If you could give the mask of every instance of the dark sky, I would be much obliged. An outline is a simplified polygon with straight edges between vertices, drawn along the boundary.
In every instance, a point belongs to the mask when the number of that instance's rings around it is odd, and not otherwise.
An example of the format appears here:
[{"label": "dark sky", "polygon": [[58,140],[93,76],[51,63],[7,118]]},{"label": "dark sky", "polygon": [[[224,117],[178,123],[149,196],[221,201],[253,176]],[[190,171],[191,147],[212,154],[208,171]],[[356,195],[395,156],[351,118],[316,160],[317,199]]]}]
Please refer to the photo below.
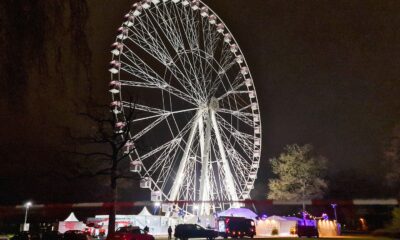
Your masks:
[{"label": "dark sky", "polygon": [[[263,132],[263,147],[262,160],[255,196],[264,197],[269,170],[268,159],[280,153],[285,145],[293,143],[312,143],[319,153],[326,156],[330,162],[329,178],[335,190],[329,195],[337,198],[348,197],[337,184],[344,176],[357,178],[354,189],[360,188],[367,178],[376,183],[384,172],[374,173],[378,169],[382,169],[382,154],[385,142],[395,125],[400,123],[400,14],[400,1],[330,1],[206,0],[207,4],[224,20],[236,38],[245,55],[253,75],[258,94],[262,114]],[[89,100],[103,104],[109,101],[107,86],[109,79],[107,67],[111,57],[109,46],[114,40],[116,31],[133,1],[117,0],[8,0],[0,2],[0,113],[0,199],[4,202],[17,202],[32,198],[42,202],[51,201],[96,200],[89,194],[83,198],[79,192],[99,187],[91,180],[84,189],[78,180],[65,179],[63,175],[72,163],[59,152],[67,143],[65,129],[85,132],[85,123],[76,115]],[[371,193],[354,192],[353,197],[361,196],[380,197]]]}]

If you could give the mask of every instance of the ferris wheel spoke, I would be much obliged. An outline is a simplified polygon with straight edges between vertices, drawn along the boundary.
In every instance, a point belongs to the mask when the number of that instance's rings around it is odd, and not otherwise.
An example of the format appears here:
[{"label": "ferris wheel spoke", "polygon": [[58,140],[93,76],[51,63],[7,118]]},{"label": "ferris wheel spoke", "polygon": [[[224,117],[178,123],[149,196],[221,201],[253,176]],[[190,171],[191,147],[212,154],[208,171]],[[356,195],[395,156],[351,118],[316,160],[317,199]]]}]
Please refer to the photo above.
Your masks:
[{"label": "ferris wheel spoke", "polygon": [[238,199],[237,193],[235,189],[233,179],[232,172],[229,165],[228,161],[226,157],[225,149],[224,149],[219,127],[215,116],[215,112],[211,110],[211,120],[212,124],[215,134],[217,142],[218,148],[222,161],[222,165],[225,175],[225,180],[226,186],[230,196],[230,200],[235,201],[239,200]]},{"label": "ferris wheel spoke", "polygon": [[[135,35],[127,37],[133,41],[152,56],[161,62],[172,74],[177,81],[186,89],[189,85],[191,88],[186,91],[189,94],[198,92],[194,91],[196,88],[192,85],[190,81],[183,81],[188,78],[187,74],[183,67],[183,71],[178,67],[168,51],[162,40],[162,37],[158,33],[155,26],[149,18],[142,20],[142,18],[137,18],[138,26],[141,26],[142,33],[144,33],[140,39]],[[152,31],[149,30],[149,26],[152,26],[154,30]],[[198,99],[201,96],[197,96]]]},{"label": "ferris wheel spoke", "polygon": [[193,101],[191,97],[179,90],[173,87],[168,84],[164,84],[164,82],[161,86],[160,84],[148,83],[139,82],[135,81],[132,81],[120,80],[121,86],[133,87],[152,88],[157,88],[165,91],[181,99],[182,100],[195,106],[197,106],[197,103]]},{"label": "ferris wheel spoke", "polygon": [[120,80],[121,86],[135,87],[144,88],[159,88],[159,85],[153,83],[141,82],[134,81]]},{"label": "ferris wheel spoke", "polygon": [[[186,88],[189,87],[190,90],[186,91],[190,93],[192,92],[197,93],[196,90],[196,86],[193,86],[191,82],[191,78],[186,70],[185,66],[184,65],[182,69],[177,66],[177,65],[168,52],[168,54],[171,59],[172,60],[165,63],[164,61],[164,63],[165,67],[170,71],[175,78],[182,86]],[[172,27],[168,25],[170,28],[165,30],[161,26],[161,32],[168,38],[169,42],[173,42],[177,39],[179,39],[179,34],[173,34],[173,30],[177,30]],[[175,49],[176,53],[179,53],[180,48],[183,45],[179,44],[179,47]],[[159,34],[155,34],[157,37],[157,39],[161,39],[160,35]],[[151,21],[150,20],[150,24],[154,27],[152,28],[156,29],[155,27]],[[166,23],[165,18],[160,21]],[[169,16],[169,20],[173,20],[171,16]],[[148,14],[151,15],[155,19],[154,14]],[[171,25],[175,27],[174,23]],[[201,97],[198,94],[197,97]],[[155,30],[154,33],[158,32]],[[193,68],[190,69],[193,70]]]},{"label": "ferris wheel spoke", "polygon": [[[154,116],[170,115],[173,114],[184,113],[194,111],[199,109],[200,108],[181,109],[183,110],[170,111],[158,108],[148,106],[140,104],[128,102],[126,101],[122,101],[121,103],[124,108],[129,108],[134,109],[140,111],[157,114],[157,115]],[[139,119],[141,118],[137,118],[132,121],[134,121]]]},{"label": "ferris wheel spoke", "polygon": [[[136,141],[141,137],[152,129],[156,126],[161,122],[166,119],[168,115],[162,115],[154,121],[149,125],[132,137],[132,141]],[[133,121],[132,122],[133,124]]]},{"label": "ferris wheel spoke", "polygon": [[[169,111],[164,113],[160,113],[153,115],[139,118],[139,117],[131,121],[131,123],[134,123],[146,120],[157,118],[165,117],[165,118],[172,115],[182,113],[194,111],[199,109],[197,108],[190,108],[192,109],[187,109],[175,111]],[[128,108],[130,108],[133,106],[129,105]],[[145,109],[144,107],[143,109]]]},{"label": "ferris wheel spoke", "polygon": [[234,137],[235,141],[239,143],[239,145],[246,154],[248,159],[252,159],[253,152],[254,146],[254,136],[250,135],[251,134],[244,133],[238,130],[229,123],[223,118],[218,115],[219,124],[228,132],[230,133],[230,136]]},{"label": "ferris wheel spoke", "polygon": [[[219,193],[218,195],[221,199],[226,200],[232,200],[229,191],[226,187],[226,173],[224,169],[224,165],[222,157],[220,154],[219,147],[216,139],[215,142],[212,146],[213,146],[213,151],[215,154],[218,160],[217,161],[217,168],[216,170],[218,178],[217,187],[218,190],[219,188]],[[234,184],[233,179],[232,178],[231,183]]]},{"label": "ferris wheel spoke", "polygon": [[[179,69],[175,64],[171,56],[167,53],[158,52],[158,50],[156,47],[155,49],[148,45],[144,40],[139,38],[133,33],[131,37],[127,38],[137,45],[153,57],[162,63],[172,74],[177,82],[179,82],[182,87],[186,90],[187,94],[191,94],[193,93],[192,88],[188,88],[187,84],[185,84],[184,78],[185,80],[185,75]],[[166,83],[165,80],[164,83]]]},{"label": "ferris wheel spoke", "polygon": [[197,60],[197,54],[193,54],[191,57],[186,54],[187,51],[184,51],[180,60],[181,61],[183,66],[187,66],[185,68],[187,72],[188,78],[189,76],[188,83],[193,89],[197,94],[197,95],[203,102],[206,98],[206,94],[205,93],[206,89],[203,88],[202,80],[199,79],[204,79],[204,75],[202,75],[200,70],[194,70],[197,69],[193,66],[198,66],[200,69],[202,63],[198,61]]},{"label": "ferris wheel spoke", "polygon": [[[158,156],[154,162],[148,170],[150,172],[156,172],[160,171],[160,173],[157,178],[156,181],[158,183],[164,182],[164,181],[166,177],[163,173],[163,170],[164,169],[168,169],[172,167],[172,165],[170,165],[170,161],[169,157],[172,151],[173,151],[173,147],[176,147],[176,144],[174,144],[165,149],[159,157]],[[179,141],[176,143],[179,144]],[[164,168],[162,169],[159,168]]]},{"label": "ferris wheel spoke", "polygon": [[[173,149],[172,148],[169,154],[168,154],[166,158],[167,160],[165,167],[161,169],[157,181],[161,182],[161,187],[162,189],[166,189],[166,184],[169,182],[165,180],[169,177],[167,176],[172,176],[173,166],[172,168],[175,158],[176,160],[178,151],[173,151]],[[168,197],[169,193],[166,193],[166,199],[168,199]],[[172,155],[170,154],[173,153]]]},{"label": "ferris wheel spoke", "polygon": [[[145,160],[151,156],[162,150],[167,149],[172,146],[173,146],[181,140],[180,138],[176,138],[169,141],[167,142],[153,150],[141,156],[137,159],[135,160],[139,160],[143,162]],[[150,171],[151,167],[149,170]]]},{"label": "ferris wheel spoke", "polygon": [[155,113],[159,115],[168,114],[171,112],[162,109],[146,106],[141,104],[128,102],[127,101],[123,101],[121,102],[123,107],[128,108],[134,109],[136,110],[148,112],[153,113]]},{"label": "ferris wheel spoke", "polygon": [[169,84],[147,64],[132,51],[126,46],[127,52],[123,54],[128,60],[131,64],[126,63],[121,60],[122,65],[121,69],[128,73],[133,75],[151,85],[154,85],[167,91],[176,96],[183,97],[185,101],[187,101],[193,104],[195,102],[191,100],[192,98],[190,95],[191,90],[184,87],[186,93],[179,90]]},{"label": "ferris wheel spoke", "polygon": [[228,33],[222,36],[223,41],[221,43],[219,49],[219,57],[218,55],[219,60],[219,64],[223,67],[227,65],[231,62],[235,60],[235,55],[238,51],[239,50],[236,44],[234,43],[232,43],[232,36]]},{"label": "ferris wheel spoke", "polygon": [[[175,149],[171,149],[167,156],[170,156],[172,152],[173,157],[164,157],[160,156],[155,162],[163,161],[163,159],[165,159],[169,161],[165,162],[164,168],[161,169],[159,176],[157,179],[158,183],[164,181],[162,185],[163,189],[166,183],[163,179],[171,175],[173,171],[173,166],[175,165],[175,161],[177,160],[176,156],[180,150],[183,152],[186,150],[181,148],[180,144],[178,144]],[[186,124],[175,138],[179,138],[181,143],[188,145],[188,142],[185,141],[183,137],[188,133],[188,131],[192,129],[194,124],[196,123],[198,119],[198,115],[196,115]],[[193,153],[191,149],[190,148],[188,154],[189,154]],[[187,141],[190,141],[190,137],[189,135],[189,140]],[[170,195],[169,193],[166,195]]]},{"label": "ferris wheel spoke", "polygon": [[236,167],[233,168],[236,173],[236,176],[241,178],[241,183],[246,182],[246,176],[249,172],[250,167],[252,166],[243,158],[242,158],[241,154],[239,154],[229,140],[229,139],[223,132],[222,136],[224,139],[224,143],[227,153],[232,161],[232,165]]},{"label": "ferris wheel spoke", "polygon": [[199,25],[198,21],[196,21],[197,17],[190,6],[180,8],[175,5],[175,12],[178,16],[178,18],[181,22],[182,27],[185,33],[186,40],[188,41],[190,49],[198,49],[199,47],[197,30]]},{"label": "ferris wheel spoke", "polygon": [[[198,34],[195,29],[200,26],[200,22],[196,16],[195,12],[191,8],[180,10],[176,8],[175,9],[178,13],[183,28],[183,32],[184,32],[187,40],[188,40],[190,48],[192,52],[198,52],[200,48],[198,41]],[[192,60],[196,62],[188,61],[190,67],[190,71],[196,80],[198,89],[202,89],[207,90],[204,86],[206,80],[208,80],[208,76],[205,76],[203,69],[196,71],[196,66],[203,68],[200,60],[198,62],[199,54],[193,54]],[[190,59],[190,58],[185,50],[183,56],[186,60]],[[197,77],[200,73],[201,71],[203,77],[201,82]],[[189,17],[188,14],[193,17]]]},{"label": "ferris wheel spoke", "polygon": [[216,166],[216,171],[211,171],[213,178],[214,187],[217,191],[214,193],[216,198],[219,200],[229,199],[229,197],[224,197],[224,190],[222,187],[224,177],[221,175],[223,175],[223,171],[220,160],[219,161],[220,157],[218,154],[218,153],[215,141],[213,141],[212,146],[213,152],[214,152],[217,159],[215,164]]},{"label": "ferris wheel spoke", "polygon": [[185,167],[185,176],[187,176],[186,180],[182,185],[180,190],[178,196],[181,199],[185,199],[189,201],[196,201],[195,195],[196,189],[196,183],[195,183],[197,178],[196,169],[196,162],[194,161],[189,161],[187,167],[186,169]]},{"label": "ferris wheel spoke", "polygon": [[189,157],[190,152],[198,125],[198,119],[201,117],[202,113],[201,111],[198,111],[192,124],[191,130],[184,150],[183,155],[178,168],[176,176],[176,180],[174,184],[171,189],[169,200],[173,202],[176,198],[183,181],[183,173]]},{"label": "ferris wheel spoke", "polygon": [[[180,33],[185,36],[185,37],[189,43],[189,46],[191,50],[190,52],[195,54],[188,55],[189,51],[181,51],[183,60],[187,63],[188,67],[188,71],[192,77],[191,79],[195,80],[197,85],[197,89],[202,90],[203,92],[203,96],[205,96],[204,82],[207,78],[204,77],[204,70],[196,68],[203,68],[203,64],[201,60],[199,62],[200,48],[198,41],[198,34],[195,27],[193,26],[200,27],[200,22],[197,18],[197,14],[190,8],[181,10],[177,10],[177,7],[173,8],[177,14],[181,16],[179,18],[183,31]],[[199,79],[199,75],[203,72],[201,80]],[[193,16],[192,18],[187,16],[187,14]]]},{"label": "ferris wheel spoke", "polygon": [[[249,158],[247,159],[243,158],[242,154],[240,154],[232,143],[229,138],[225,133],[224,131],[220,131],[222,132],[222,138],[224,138],[224,144],[227,150],[228,154],[235,160],[236,160],[238,165],[244,166],[243,170],[244,169],[249,169],[250,167],[249,163],[248,165]],[[250,156],[245,156],[248,157]]]},{"label": "ferris wheel spoke", "polygon": [[238,73],[235,78],[231,84],[231,88],[226,90],[225,93],[217,98],[218,100],[222,100],[230,95],[236,93],[234,92],[238,90],[242,87],[245,86],[244,78],[242,74],[240,73]]},{"label": "ferris wheel spoke", "polygon": [[218,43],[220,39],[219,37],[221,34],[217,32],[214,26],[210,24],[210,22],[209,17],[205,16],[206,17],[202,17],[202,21],[203,39],[206,52],[209,56],[213,58]]},{"label": "ferris wheel spoke", "polygon": [[[157,33],[150,19],[142,16],[135,18],[134,27],[129,29],[129,33],[127,39],[129,39],[144,50],[151,54],[155,58],[165,65],[172,61],[172,57],[170,55],[161,38]],[[153,26],[153,30],[149,29]]]},{"label": "ferris wheel spoke", "polygon": [[[177,159],[177,155],[180,149],[180,144],[178,144],[176,148],[171,150],[164,158],[161,155],[156,161],[156,162],[160,160],[161,159],[165,159],[166,161],[164,166],[161,170],[157,179],[158,182],[162,182],[162,187],[164,190],[167,183],[168,182],[164,179],[168,178],[168,176],[172,176],[173,168]],[[194,116],[179,133],[175,138],[180,138],[180,142],[184,142],[186,145],[186,143],[183,139],[183,138],[191,128],[193,124],[193,123],[196,119]],[[172,157],[171,155],[172,152]]]},{"label": "ferris wheel spoke", "polygon": [[163,32],[169,40],[173,47],[177,52],[181,49],[185,49],[184,42],[181,36],[177,18],[176,16],[170,13],[171,9],[168,8],[168,3],[164,2],[164,4],[160,4],[155,8],[156,12],[149,11],[149,13],[159,24]]},{"label": "ferris wheel spoke", "polygon": [[254,122],[251,118],[253,117],[253,114],[251,113],[245,112],[235,111],[228,109],[220,108],[219,107],[218,112],[220,112],[232,115],[234,116],[241,121],[249,126],[253,127],[254,126]]}]

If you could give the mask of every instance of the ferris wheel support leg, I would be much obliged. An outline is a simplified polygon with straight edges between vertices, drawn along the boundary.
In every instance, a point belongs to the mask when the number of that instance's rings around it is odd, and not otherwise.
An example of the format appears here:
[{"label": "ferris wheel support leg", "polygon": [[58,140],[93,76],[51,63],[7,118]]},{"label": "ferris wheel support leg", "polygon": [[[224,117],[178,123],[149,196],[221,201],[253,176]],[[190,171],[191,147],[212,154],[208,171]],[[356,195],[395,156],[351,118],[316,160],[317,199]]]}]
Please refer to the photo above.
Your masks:
[{"label": "ferris wheel support leg", "polygon": [[234,186],[234,180],[226,155],[222,139],[220,133],[215,115],[215,110],[211,110],[210,112],[212,123],[213,128],[215,133],[219,151],[221,156],[222,164],[223,169],[225,174],[225,182],[227,189],[228,194],[233,202],[234,203],[230,206],[233,207],[240,207],[240,205],[238,202],[239,199]]},{"label": "ferris wheel support leg", "polygon": [[199,200],[202,201],[199,211],[200,215],[208,215],[210,212],[210,206],[208,202],[210,200],[209,183],[210,185],[209,174],[209,160],[210,152],[211,132],[211,128],[210,115],[208,110],[204,115],[206,122],[206,131],[204,134],[204,125],[203,116],[200,118],[199,123],[200,145],[201,151],[202,166],[201,171],[200,185]]},{"label": "ferris wheel support leg", "polygon": [[183,175],[186,164],[189,157],[190,150],[192,146],[194,137],[196,132],[199,120],[199,117],[201,117],[202,111],[198,111],[192,125],[188,140],[186,143],[185,149],[181,160],[179,166],[169,197],[169,201],[175,201],[178,196],[178,192],[182,184],[183,180]]}]

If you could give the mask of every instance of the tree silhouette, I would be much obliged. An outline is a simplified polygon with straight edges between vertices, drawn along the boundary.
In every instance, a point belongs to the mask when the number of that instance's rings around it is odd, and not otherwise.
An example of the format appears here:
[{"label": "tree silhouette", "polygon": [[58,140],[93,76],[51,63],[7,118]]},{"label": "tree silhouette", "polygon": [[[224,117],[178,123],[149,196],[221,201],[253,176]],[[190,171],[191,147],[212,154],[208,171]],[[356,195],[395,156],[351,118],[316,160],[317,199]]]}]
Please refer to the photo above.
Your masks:
[{"label": "tree silhouette", "polygon": [[131,162],[130,155],[136,150],[136,146],[131,137],[130,133],[135,115],[135,105],[131,100],[126,108],[122,112],[120,102],[112,102],[110,106],[113,113],[105,112],[101,110],[96,112],[95,109],[108,109],[101,106],[87,107],[93,111],[80,113],[79,116],[87,119],[90,123],[92,132],[83,137],[70,136],[79,146],[80,150],[69,152],[87,160],[94,160],[96,164],[80,170],[79,176],[90,177],[103,176],[108,178],[111,194],[111,203],[109,217],[108,234],[115,232],[116,208],[116,202],[118,198],[117,186],[120,179],[127,179],[140,180],[139,176],[131,172],[128,166]]}]

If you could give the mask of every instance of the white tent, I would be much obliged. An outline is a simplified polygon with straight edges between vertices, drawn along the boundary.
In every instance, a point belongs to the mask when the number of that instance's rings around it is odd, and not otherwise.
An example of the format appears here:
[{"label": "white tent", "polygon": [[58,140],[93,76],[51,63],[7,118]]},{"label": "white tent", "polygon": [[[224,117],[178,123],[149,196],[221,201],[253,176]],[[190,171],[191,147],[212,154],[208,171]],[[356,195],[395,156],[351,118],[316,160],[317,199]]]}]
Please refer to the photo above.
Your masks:
[{"label": "white tent", "polygon": [[61,221],[59,222],[58,231],[61,233],[63,233],[69,230],[85,230],[83,229],[87,226],[84,223],[78,220],[73,212],[71,212],[69,216],[63,221]]},{"label": "white tent", "polygon": [[140,213],[139,212],[138,216],[154,216],[148,211],[147,207],[144,207]]},{"label": "white tent", "polygon": [[79,221],[76,217],[74,213],[75,212],[71,212],[69,216],[63,221],[66,222],[79,222]]},{"label": "white tent", "polygon": [[[171,222],[168,217],[156,215],[151,214],[147,207],[143,207],[140,213],[136,215],[116,215],[116,219],[117,227],[120,227],[128,225],[139,226],[142,230],[145,226],[149,227],[150,234],[154,235],[167,234],[167,229]],[[108,215],[96,215],[95,218],[98,219],[103,219],[104,223],[104,228],[108,228]]]},{"label": "white tent", "polygon": [[254,212],[249,209],[245,208],[231,208],[229,209],[218,213],[218,217],[231,217],[229,216],[238,217],[244,217],[250,219],[254,219],[258,216]]}]

